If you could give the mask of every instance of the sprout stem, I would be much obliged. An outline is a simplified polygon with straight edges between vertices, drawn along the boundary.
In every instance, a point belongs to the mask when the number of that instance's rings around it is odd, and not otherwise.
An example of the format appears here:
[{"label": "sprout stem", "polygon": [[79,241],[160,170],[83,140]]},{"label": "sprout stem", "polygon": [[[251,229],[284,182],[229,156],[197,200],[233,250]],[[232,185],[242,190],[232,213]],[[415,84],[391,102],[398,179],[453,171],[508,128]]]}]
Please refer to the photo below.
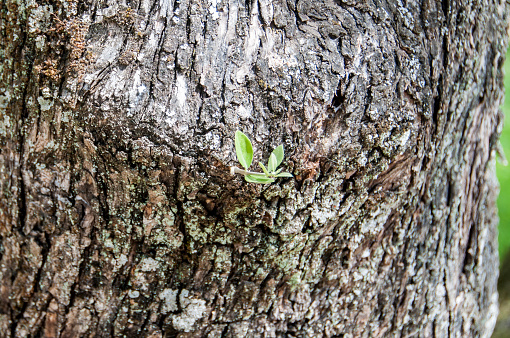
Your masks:
[{"label": "sprout stem", "polygon": [[233,167],[230,167],[230,171],[231,175],[237,174],[246,175],[254,175],[264,177],[266,177],[265,173],[247,171],[236,167],[235,166],[231,166]]}]

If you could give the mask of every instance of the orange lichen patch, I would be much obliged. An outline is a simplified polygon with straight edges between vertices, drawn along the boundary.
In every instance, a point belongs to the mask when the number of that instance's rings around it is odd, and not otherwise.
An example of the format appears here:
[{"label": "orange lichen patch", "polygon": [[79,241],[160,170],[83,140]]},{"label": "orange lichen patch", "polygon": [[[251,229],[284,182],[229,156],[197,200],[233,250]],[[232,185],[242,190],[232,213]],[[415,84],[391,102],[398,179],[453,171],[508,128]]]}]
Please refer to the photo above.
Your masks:
[{"label": "orange lichen patch", "polygon": [[58,68],[58,64],[57,60],[51,60],[51,59],[45,61],[41,64],[34,66],[34,68],[35,72],[39,74],[43,74],[48,77],[53,81],[56,82],[60,80],[61,76],[61,72]]},{"label": "orange lichen patch", "polygon": [[85,72],[86,65],[93,61],[93,54],[87,51],[85,40],[88,29],[90,25],[79,18],[63,19],[51,12],[51,23],[49,27],[41,29],[36,27],[33,31],[36,43],[39,43],[39,48],[45,49],[44,58],[35,59],[34,68],[36,74],[41,74],[47,77],[53,82],[60,82],[63,76],[75,76],[80,80]]},{"label": "orange lichen patch", "polygon": [[83,76],[87,62],[92,58],[89,54],[86,58],[82,58],[86,51],[85,38],[89,28],[89,24],[85,23],[78,19],[72,19],[67,24],[67,28],[70,32],[70,39],[67,47],[70,49],[69,58],[70,62],[65,73],[69,74],[75,72],[77,73],[78,78],[84,77]]},{"label": "orange lichen patch", "polygon": [[84,73],[84,67],[92,58],[90,53],[86,55],[86,49],[85,38],[90,24],[84,22],[79,18],[75,18],[68,20],[62,20],[55,15],[52,15],[53,23],[51,28],[46,32],[55,36],[56,45],[65,47],[69,52],[68,57],[68,63],[66,69],[66,76],[77,72],[78,77],[82,77]]}]

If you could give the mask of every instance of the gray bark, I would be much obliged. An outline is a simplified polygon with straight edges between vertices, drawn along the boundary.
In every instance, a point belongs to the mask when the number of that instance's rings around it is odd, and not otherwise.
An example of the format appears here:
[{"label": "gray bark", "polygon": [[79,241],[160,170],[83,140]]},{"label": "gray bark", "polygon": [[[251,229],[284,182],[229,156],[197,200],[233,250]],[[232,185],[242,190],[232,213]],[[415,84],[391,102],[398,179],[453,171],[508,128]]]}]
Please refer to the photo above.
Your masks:
[{"label": "gray bark", "polygon": [[[501,126],[502,68],[507,42],[507,6],[504,0],[316,1],[273,0],[141,1],[5,1],[0,4],[2,69],[0,91],[0,335],[7,337],[43,336],[48,337],[277,337],[490,336],[497,316],[497,275],[495,150]],[[267,185],[249,184],[229,174],[229,166],[236,164],[233,137],[237,128],[252,137],[257,161],[267,159],[271,150],[283,142],[286,152],[284,167],[295,176]]]}]

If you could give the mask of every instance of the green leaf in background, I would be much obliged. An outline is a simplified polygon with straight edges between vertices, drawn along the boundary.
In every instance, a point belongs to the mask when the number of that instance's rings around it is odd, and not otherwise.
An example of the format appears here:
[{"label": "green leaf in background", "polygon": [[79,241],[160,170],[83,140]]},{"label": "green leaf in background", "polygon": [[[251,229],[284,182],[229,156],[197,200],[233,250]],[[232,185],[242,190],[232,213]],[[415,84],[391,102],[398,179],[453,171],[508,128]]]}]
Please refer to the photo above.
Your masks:
[{"label": "green leaf in background", "polygon": [[[510,337],[510,330],[508,325],[510,316],[510,301],[509,297],[510,283],[509,273],[510,269],[510,194],[510,166],[504,166],[501,161],[497,161],[496,166],[497,175],[500,185],[500,191],[498,199],[498,204],[499,224],[498,228],[499,232],[498,236],[500,259],[500,271],[498,284],[499,300],[498,299],[500,311],[498,319],[492,338],[505,338]],[[500,140],[503,149],[508,160],[510,156],[510,61],[510,49],[508,49],[505,64],[505,87],[506,97],[502,108],[505,115],[505,121]]]},{"label": "green leaf in background", "polygon": [[253,150],[252,145],[248,137],[240,131],[236,131],[235,136],[235,143],[236,153],[238,160],[243,167],[247,170],[251,166],[253,158]]},{"label": "green leaf in background", "polygon": [[[510,200],[510,165],[505,166],[498,160],[496,164],[496,169],[500,187],[500,191],[498,199],[499,230],[498,239],[499,245],[500,261],[503,261],[508,254],[510,256]],[[505,116],[504,126],[501,135],[500,141],[507,159],[510,160],[510,75],[510,48],[507,52],[505,64],[505,85],[506,97],[502,108]]]},{"label": "green leaf in background", "polygon": [[271,154],[268,161],[268,171],[271,173],[275,171],[278,165],[277,163],[277,159],[274,153],[271,153]]},{"label": "green leaf in background", "polygon": [[276,175],[278,177],[293,177],[293,175],[287,172],[283,172]]},{"label": "green leaf in background", "polygon": [[277,162],[275,168],[279,166],[283,160],[284,158],[284,150],[283,145],[279,145],[278,147],[273,150],[272,154],[274,154]]},{"label": "green leaf in background", "polygon": [[274,178],[271,178],[260,175],[245,175],[245,180],[250,183],[255,183],[268,184],[274,182]]}]

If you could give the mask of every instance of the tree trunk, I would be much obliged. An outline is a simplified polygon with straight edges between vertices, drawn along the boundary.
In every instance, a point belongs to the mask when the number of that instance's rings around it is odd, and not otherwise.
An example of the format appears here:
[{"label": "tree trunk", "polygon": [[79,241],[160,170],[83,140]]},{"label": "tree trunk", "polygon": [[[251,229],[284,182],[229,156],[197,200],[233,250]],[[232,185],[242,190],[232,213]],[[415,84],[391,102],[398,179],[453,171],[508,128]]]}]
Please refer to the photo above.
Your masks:
[{"label": "tree trunk", "polygon": [[[502,66],[506,50],[507,6],[504,0],[315,1],[273,0],[244,1],[228,0],[49,1],[5,0],[1,5],[0,162],[0,333],[1,337],[283,337],[490,336],[497,316],[497,273],[495,152],[502,123]],[[255,150],[255,161],[267,159],[272,149],[283,143],[286,151],[284,167],[295,176],[267,185],[252,184],[230,174],[229,166],[235,165],[234,134],[237,129],[251,137]]]}]

